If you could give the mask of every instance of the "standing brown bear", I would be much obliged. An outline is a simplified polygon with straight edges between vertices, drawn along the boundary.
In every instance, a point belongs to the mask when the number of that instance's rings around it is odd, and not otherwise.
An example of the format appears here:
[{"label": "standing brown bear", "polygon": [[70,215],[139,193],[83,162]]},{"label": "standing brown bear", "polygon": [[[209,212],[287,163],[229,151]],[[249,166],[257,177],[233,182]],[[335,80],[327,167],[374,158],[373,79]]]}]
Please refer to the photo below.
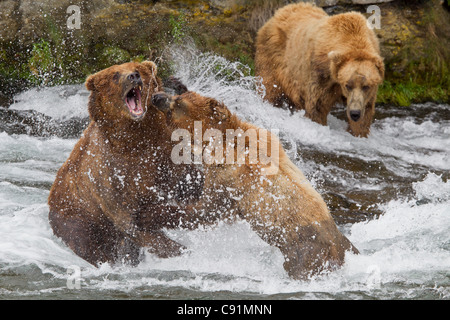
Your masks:
[{"label": "standing brown bear", "polygon": [[[206,143],[196,150],[203,150],[204,171],[205,175],[203,192],[198,207],[198,214],[184,217],[183,221],[189,229],[199,224],[212,223],[218,219],[229,220],[240,217],[248,221],[254,231],[266,242],[279,248],[285,258],[284,268],[290,276],[296,279],[306,279],[325,270],[332,270],[343,265],[346,251],[358,252],[351,243],[338,229],[322,197],[312,186],[303,174],[289,159],[276,136],[241,120],[229,111],[226,106],[214,99],[205,97],[193,92],[187,92],[178,96],[169,96],[165,93],[155,93],[152,97],[152,103],[166,114],[168,123],[175,129],[182,129],[178,132],[187,131],[182,143],[199,134]],[[187,151],[190,155],[190,144]]]},{"label": "standing brown bear", "polygon": [[149,251],[161,257],[175,256],[181,253],[182,246],[168,238],[160,229],[178,224],[181,206],[194,199],[201,188],[201,181],[197,184],[194,178],[199,176],[192,166],[175,166],[170,159],[172,146],[164,115],[150,104],[150,96],[156,90],[160,90],[162,85],[154,63],[146,61],[142,63],[129,63],[113,66],[90,76],[85,83],[90,92],[88,106],[91,122],[67,159],[58,172],[48,199],[50,224],[55,234],[59,237],[78,255],[92,264],[121,261],[138,264],[141,247],[147,247]]},{"label": "standing brown bear", "polygon": [[279,107],[285,102],[295,109],[305,109],[307,117],[323,125],[327,125],[327,115],[335,104],[341,102],[347,106],[348,130],[353,136],[368,137],[375,110],[375,104],[378,87],[382,82],[384,75],[384,65],[380,53],[378,41],[373,31],[367,25],[365,17],[361,13],[352,12],[330,16],[320,8],[310,4],[299,3],[285,6],[277,11],[273,17],[258,31],[256,43],[256,74],[262,77],[265,90],[265,99]]}]

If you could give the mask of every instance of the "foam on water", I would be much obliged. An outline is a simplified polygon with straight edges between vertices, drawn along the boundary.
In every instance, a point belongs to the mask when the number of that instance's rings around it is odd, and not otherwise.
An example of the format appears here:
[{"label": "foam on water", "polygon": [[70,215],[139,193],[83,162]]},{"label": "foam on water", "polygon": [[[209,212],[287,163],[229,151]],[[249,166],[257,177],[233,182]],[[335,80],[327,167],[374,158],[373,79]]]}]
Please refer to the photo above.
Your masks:
[{"label": "foam on water", "polygon": [[[244,297],[310,298],[450,298],[450,182],[434,172],[450,169],[450,131],[447,120],[440,123],[427,120],[419,123],[412,117],[389,117],[375,121],[370,138],[364,139],[354,138],[346,132],[346,122],[329,115],[329,126],[320,126],[306,119],[303,113],[274,108],[261,100],[254,90],[256,79],[240,74],[243,67],[219,57],[184,49],[183,54],[177,53],[176,73],[190,89],[221,100],[242,118],[269,129],[279,129],[281,138],[292,147],[288,154],[316,185],[325,174],[333,176],[341,187],[376,192],[385,188],[390,182],[370,177],[362,181],[351,171],[337,165],[302,160],[302,148],[314,148],[323,153],[354,158],[367,162],[377,161],[397,174],[413,177],[408,186],[413,193],[396,196],[385,202],[375,197],[372,204],[383,212],[378,218],[339,226],[360,251],[359,255],[348,254],[343,269],[304,282],[289,279],[283,268],[283,259],[279,250],[266,244],[242,220],[232,224],[220,223],[216,226],[193,231],[167,230],[168,235],[188,248],[182,256],[163,260],[146,253],[143,262],[136,267],[106,264],[97,269],[75,255],[53,234],[48,222],[47,195],[57,170],[67,158],[75,143],[75,139],[43,138],[0,133],[0,267],[0,297],[33,296],[71,297],[75,295],[97,298],[114,296],[186,298],[211,297],[239,298]],[[86,114],[86,95],[75,90],[68,96],[66,86],[22,93],[13,107],[36,110],[64,120]],[[72,291],[67,288],[68,268],[73,265],[81,267],[81,289]],[[51,97],[44,101],[40,94],[45,91]],[[239,76],[237,81],[228,77],[234,73]],[[420,172],[414,172],[413,165],[420,166]]]},{"label": "foam on water", "polygon": [[[448,273],[450,262],[450,202],[449,195],[450,182],[444,182],[438,175],[430,174],[424,180],[413,185],[417,195],[412,199],[396,200],[382,205],[384,213],[379,219],[344,226],[343,231],[360,250],[360,255],[348,255],[344,267],[337,272],[319,277],[310,282],[293,281],[288,278],[282,266],[283,260],[279,251],[267,245],[243,221],[232,225],[222,223],[215,227],[191,231],[174,230],[167,232],[172,238],[189,247],[183,256],[169,259],[159,259],[151,255],[146,255],[145,259],[137,268],[105,265],[98,269],[91,266],[76,256],[54,237],[48,224],[47,191],[7,182],[0,183],[0,202],[2,221],[0,225],[0,265],[4,272],[20,267],[37,266],[42,273],[60,281],[48,288],[44,283],[36,289],[66,290],[67,269],[71,264],[82,267],[82,289],[102,292],[109,290],[139,294],[172,287],[209,293],[228,291],[237,294],[257,294],[304,298],[345,297],[361,297],[361,293],[374,297],[423,297],[422,291],[428,291],[426,296],[450,298]],[[30,170],[37,181],[41,175],[40,170]],[[67,141],[67,148],[73,145],[73,141]],[[48,141],[54,147],[59,145]]]},{"label": "foam on water", "polygon": [[66,120],[73,117],[83,118],[89,116],[86,108],[89,94],[83,85],[63,85],[65,86],[37,88],[31,89],[20,94],[14,98],[14,102],[10,107],[11,109],[20,110],[34,110],[40,112],[57,120]]}]

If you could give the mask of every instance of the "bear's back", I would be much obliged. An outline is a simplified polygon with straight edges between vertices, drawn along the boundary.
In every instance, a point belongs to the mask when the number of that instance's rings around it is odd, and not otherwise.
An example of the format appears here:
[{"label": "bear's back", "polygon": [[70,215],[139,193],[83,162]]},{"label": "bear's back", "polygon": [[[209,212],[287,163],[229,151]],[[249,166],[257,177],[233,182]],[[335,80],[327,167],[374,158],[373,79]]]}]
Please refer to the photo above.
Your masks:
[{"label": "bear's back", "polygon": [[349,12],[332,16],[326,19],[326,23],[320,31],[324,36],[318,37],[328,47],[333,43],[337,45],[344,46],[351,50],[355,50],[362,49],[371,51],[374,50],[379,52],[379,47],[375,32],[368,27],[366,19],[362,14],[355,12]]}]

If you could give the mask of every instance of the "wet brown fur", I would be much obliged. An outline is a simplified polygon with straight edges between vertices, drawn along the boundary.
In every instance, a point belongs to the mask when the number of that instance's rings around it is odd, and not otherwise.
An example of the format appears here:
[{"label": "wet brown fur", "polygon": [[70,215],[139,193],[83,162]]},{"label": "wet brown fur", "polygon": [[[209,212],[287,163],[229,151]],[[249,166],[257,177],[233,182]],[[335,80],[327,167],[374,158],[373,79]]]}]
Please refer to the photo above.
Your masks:
[{"label": "wet brown fur", "polygon": [[[226,149],[225,133],[227,129],[241,129],[245,132],[253,128],[258,134],[258,152],[267,147],[266,154],[273,156],[270,151],[274,142],[278,150],[279,157],[274,159],[270,165],[261,162],[251,163],[247,159],[244,165],[217,164],[205,165],[205,181],[199,214],[190,222],[194,224],[210,223],[220,219],[232,219],[238,216],[248,221],[257,234],[268,243],[279,248],[285,257],[284,267],[290,276],[296,279],[305,279],[324,270],[333,270],[344,263],[345,251],[350,250],[357,251],[350,242],[338,229],[323,199],[307,180],[303,174],[289,159],[275,135],[261,133],[257,127],[241,120],[229,111],[226,106],[214,99],[205,97],[193,92],[188,92],[181,95],[167,98],[165,102],[161,100],[154,104],[166,112],[168,124],[175,129],[180,128],[189,130],[194,135],[194,121],[202,121],[203,135],[207,129],[217,129],[223,133],[224,153]],[[270,166],[277,166],[278,170],[266,175],[262,174],[262,169],[271,170]],[[233,152],[237,153],[237,143]],[[246,148],[250,142],[246,141]]]},{"label": "wet brown fur", "polygon": [[[75,253],[94,265],[109,262],[125,261],[134,264],[138,263],[141,248],[146,247],[151,252],[161,257],[167,257],[180,254],[183,247],[166,236],[160,229],[178,225],[181,205],[190,201],[190,196],[182,191],[179,182],[186,173],[197,176],[197,172],[188,166],[175,166],[170,160],[170,153],[173,146],[170,141],[170,131],[167,127],[164,115],[151,105],[149,97],[157,89],[161,87],[155,64],[147,61],[139,64],[134,62],[110,67],[91,76],[86,81],[86,88],[91,91],[88,106],[91,122],[78,141],[69,157],[59,170],[48,199],[50,224],[56,236],[60,237]],[[143,119],[135,119],[130,115],[124,102],[124,89],[130,86],[126,75],[138,71],[143,81],[142,104],[147,111]],[[199,191],[193,190],[194,197]]]},{"label": "wet brown fur", "polygon": [[[369,29],[363,15],[353,12],[329,16],[322,9],[310,4],[300,3],[285,6],[277,11],[273,17],[259,30],[257,35],[255,60],[256,74],[262,77],[265,90],[265,99],[277,106],[281,106],[285,102],[295,109],[305,109],[307,117],[323,125],[327,125],[327,115],[336,103],[347,103],[348,131],[355,136],[368,137],[374,114],[377,89],[384,76],[384,66],[380,53],[378,41],[373,31]],[[350,110],[360,110],[361,118],[356,122],[350,119]]]}]

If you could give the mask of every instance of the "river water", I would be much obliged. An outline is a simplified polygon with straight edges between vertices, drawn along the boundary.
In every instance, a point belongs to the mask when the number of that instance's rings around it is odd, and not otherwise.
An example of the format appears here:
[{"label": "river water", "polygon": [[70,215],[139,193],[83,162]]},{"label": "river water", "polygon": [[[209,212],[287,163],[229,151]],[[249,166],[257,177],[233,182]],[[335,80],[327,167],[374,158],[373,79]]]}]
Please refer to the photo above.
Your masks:
[{"label": "river water", "polygon": [[167,299],[450,299],[450,105],[430,103],[402,108],[379,105],[369,139],[356,138],[347,133],[344,110],[338,107],[328,118],[329,126],[321,126],[305,118],[304,113],[275,108],[262,101],[255,93],[255,79],[242,73],[245,67],[217,56],[186,50],[174,52],[176,73],[190,89],[221,100],[243,119],[268,129],[277,129],[288,154],[325,198],[339,227],[360,251],[359,255],[348,254],[343,269],[305,281],[295,281],[288,278],[283,268],[283,259],[278,249],[268,246],[243,222],[219,225],[193,231],[175,230],[167,231],[168,235],[188,247],[188,251],[180,257],[162,260],[148,254],[138,267],[108,264],[95,268],[78,257],[54,236],[48,222],[47,198],[57,170],[67,158],[87,122],[87,91],[81,86],[74,85],[29,90],[18,95],[9,109],[0,109],[0,299],[128,299],[132,298]]}]

